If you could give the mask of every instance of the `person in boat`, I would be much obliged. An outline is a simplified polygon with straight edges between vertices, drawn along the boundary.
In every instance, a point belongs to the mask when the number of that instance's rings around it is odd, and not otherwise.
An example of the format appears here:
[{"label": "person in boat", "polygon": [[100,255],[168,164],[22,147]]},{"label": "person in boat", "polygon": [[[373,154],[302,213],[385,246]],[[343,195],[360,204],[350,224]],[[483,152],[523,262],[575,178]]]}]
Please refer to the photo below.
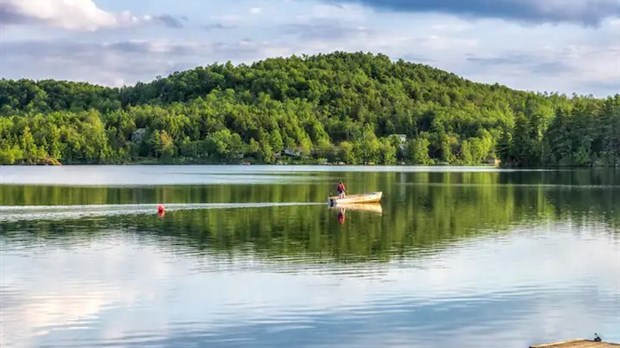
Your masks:
[{"label": "person in boat", "polygon": [[346,193],[346,187],[342,181],[341,180],[337,186],[338,197],[340,198],[344,198]]}]

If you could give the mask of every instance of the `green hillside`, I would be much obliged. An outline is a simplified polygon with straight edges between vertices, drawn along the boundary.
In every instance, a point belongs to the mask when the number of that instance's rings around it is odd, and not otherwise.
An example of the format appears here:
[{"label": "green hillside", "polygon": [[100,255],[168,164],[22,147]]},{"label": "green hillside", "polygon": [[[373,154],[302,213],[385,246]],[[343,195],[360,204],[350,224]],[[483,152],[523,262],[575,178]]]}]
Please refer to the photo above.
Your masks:
[{"label": "green hillside", "polygon": [[513,166],[612,166],[620,164],[620,95],[602,99],[515,91],[503,86],[474,83],[447,72],[424,65],[392,60],[383,55],[338,52],[324,55],[268,59],[251,65],[213,64],[124,88],[110,88],[81,83],[60,81],[0,80],[0,163],[126,163],[139,162],[200,163],[275,162],[312,163],[329,162],[390,164],[404,162],[414,164],[478,164],[500,158],[503,164]]}]

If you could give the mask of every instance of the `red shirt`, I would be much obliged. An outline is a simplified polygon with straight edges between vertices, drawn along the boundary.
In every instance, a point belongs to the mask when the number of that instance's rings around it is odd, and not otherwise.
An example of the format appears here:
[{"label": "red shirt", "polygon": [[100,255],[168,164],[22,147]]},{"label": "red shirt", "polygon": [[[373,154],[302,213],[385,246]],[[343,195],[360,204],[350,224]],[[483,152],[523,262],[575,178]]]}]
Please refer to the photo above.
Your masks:
[{"label": "red shirt", "polygon": [[339,224],[344,224],[345,220],[345,216],[341,211],[338,215],[338,220]]}]

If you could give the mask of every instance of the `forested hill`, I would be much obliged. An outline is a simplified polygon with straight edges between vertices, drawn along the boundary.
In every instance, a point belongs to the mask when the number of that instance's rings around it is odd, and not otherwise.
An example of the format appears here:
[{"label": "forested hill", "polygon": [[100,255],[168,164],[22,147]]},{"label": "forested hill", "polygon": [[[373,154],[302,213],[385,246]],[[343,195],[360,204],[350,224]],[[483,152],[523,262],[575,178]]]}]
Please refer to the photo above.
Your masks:
[{"label": "forested hill", "polygon": [[507,166],[607,166],[620,165],[620,95],[602,99],[515,91],[503,86],[475,83],[432,67],[400,61],[394,62],[384,55],[338,52],[324,55],[268,59],[251,65],[213,64],[124,88],[109,88],[82,83],[60,81],[0,80],[0,163],[124,163],[154,161],[173,163],[278,162],[314,163],[329,162],[390,164],[401,162],[416,164],[478,164],[499,158]]}]

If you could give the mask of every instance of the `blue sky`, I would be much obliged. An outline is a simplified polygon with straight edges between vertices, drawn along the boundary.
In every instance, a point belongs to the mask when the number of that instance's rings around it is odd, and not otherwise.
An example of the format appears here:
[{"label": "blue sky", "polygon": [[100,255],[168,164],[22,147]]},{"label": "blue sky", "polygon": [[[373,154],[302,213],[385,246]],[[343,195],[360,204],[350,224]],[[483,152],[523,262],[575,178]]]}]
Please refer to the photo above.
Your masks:
[{"label": "blue sky", "polygon": [[208,0],[3,0],[0,4],[0,76],[7,78],[60,79],[84,81],[115,86],[150,80],[177,71],[218,62],[247,63],[269,57],[332,52],[336,50],[373,52],[441,68],[475,81],[504,84],[516,89],[597,95],[602,97],[620,92],[620,2],[616,0],[427,0],[246,0],[234,1]]}]

